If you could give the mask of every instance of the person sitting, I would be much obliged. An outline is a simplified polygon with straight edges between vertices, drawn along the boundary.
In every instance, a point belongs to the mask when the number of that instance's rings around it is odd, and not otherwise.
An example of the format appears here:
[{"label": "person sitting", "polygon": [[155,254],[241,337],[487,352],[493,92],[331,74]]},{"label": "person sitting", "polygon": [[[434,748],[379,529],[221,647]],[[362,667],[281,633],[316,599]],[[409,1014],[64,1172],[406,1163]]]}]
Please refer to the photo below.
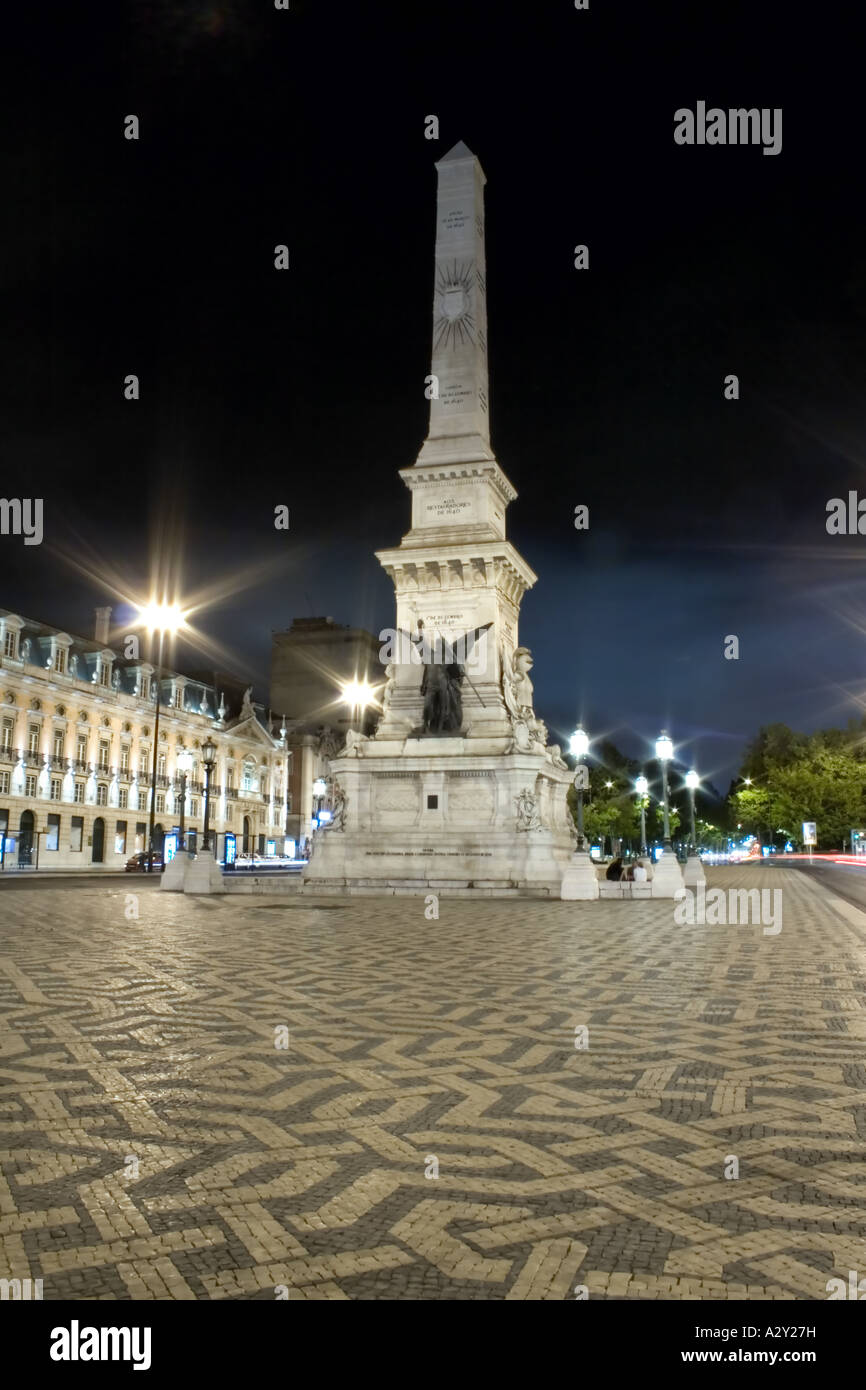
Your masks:
[{"label": "person sitting", "polygon": [[637,883],[644,883],[648,881],[648,874],[646,865],[644,860],[638,860],[635,864],[632,873],[633,881]]},{"label": "person sitting", "polygon": [[608,867],[606,873],[606,879],[612,881],[620,881],[623,877],[624,868],[621,855],[612,861]]}]

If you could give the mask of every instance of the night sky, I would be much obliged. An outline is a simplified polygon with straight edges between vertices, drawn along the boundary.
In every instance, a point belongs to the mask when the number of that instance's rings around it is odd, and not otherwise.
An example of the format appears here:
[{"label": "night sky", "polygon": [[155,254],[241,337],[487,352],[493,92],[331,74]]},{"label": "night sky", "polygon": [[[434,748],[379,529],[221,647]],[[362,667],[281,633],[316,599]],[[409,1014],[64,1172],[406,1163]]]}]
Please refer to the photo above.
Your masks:
[{"label": "night sky", "polygon": [[[155,545],[181,544],[183,591],[228,590],[197,622],[266,699],[271,631],[316,613],[377,631],[393,623],[393,589],[372,554],[408,530],[411,500],[396,471],[413,463],[426,432],[436,184],[434,161],[462,138],[487,173],[487,267],[493,449],[520,496],[508,511],[509,536],[540,577],[522,605],[520,640],[533,649],[537,711],[563,743],[577,718],[637,757],[666,725],[682,759],[725,787],[745,741],[766,721],[809,729],[859,715],[866,690],[866,538],[827,535],[826,501],[866,487],[866,274],[861,49],[831,7],[782,4],[571,4],[350,4],[293,0],[286,14],[266,0],[136,0],[89,17],[79,6],[4,20],[7,63],[3,246],[2,495],[45,498],[45,543],[0,536],[0,606],[90,636],[93,605],[147,592]],[[673,138],[675,109],[707,105],[783,108],[783,150],[773,158],[756,147],[677,147]],[[123,400],[126,373],[140,375],[142,400]],[[276,504],[291,507],[291,531],[273,530]],[[275,244],[290,245],[291,270],[273,269]],[[590,245],[590,271],[573,269],[575,244]],[[122,138],[126,114],[140,116],[141,140]],[[739,375],[740,401],[723,399],[725,374]],[[740,661],[723,660],[725,635],[739,635]],[[576,504],[590,506],[590,531],[574,531]],[[426,115],[439,115],[440,141],[424,140]]]}]

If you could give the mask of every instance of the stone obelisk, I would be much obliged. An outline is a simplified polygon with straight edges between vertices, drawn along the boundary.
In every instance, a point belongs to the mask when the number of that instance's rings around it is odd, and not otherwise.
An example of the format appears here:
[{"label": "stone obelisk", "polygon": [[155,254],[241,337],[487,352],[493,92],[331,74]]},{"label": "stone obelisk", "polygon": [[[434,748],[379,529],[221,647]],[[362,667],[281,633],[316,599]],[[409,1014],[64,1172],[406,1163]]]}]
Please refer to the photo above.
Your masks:
[{"label": "stone obelisk", "polygon": [[[308,891],[484,893],[558,897],[572,850],[571,819],[565,802],[570,773],[534,712],[530,653],[518,640],[519,604],[537,577],[506,536],[506,510],[517,494],[491,451],[489,418],[483,190],[486,178],[477,159],[461,141],[438,161],[429,430],[415,463],[399,472],[412,497],[411,526],[399,545],[376,554],[395,586],[396,618],[383,702],[383,715],[373,738],[352,735],[345,750],[330,762],[340,808],[331,826],[318,833],[304,881]],[[469,634],[474,644],[455,656],[421,654],[440,643],[454,654]],[[449,704],[454,718],[437,722],[434,710]]]},{"label": "stone obelisk", "polygon": [[461,141],[437,162],[438,183],[431,374],[430,431],[417,459],[418,464],[493,459],[490,442],[483,190],[486,180],[479,161]]}]

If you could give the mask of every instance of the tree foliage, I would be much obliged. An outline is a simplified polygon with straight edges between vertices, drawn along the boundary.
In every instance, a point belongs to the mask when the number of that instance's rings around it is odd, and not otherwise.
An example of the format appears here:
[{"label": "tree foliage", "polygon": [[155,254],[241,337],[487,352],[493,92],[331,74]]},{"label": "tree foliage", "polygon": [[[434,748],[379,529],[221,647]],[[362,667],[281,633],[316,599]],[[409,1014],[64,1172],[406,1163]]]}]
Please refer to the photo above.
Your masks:
[{"label": "tree foliage", "polygon": [[[744,754],[740,779],[732,786],[728,799],[731,830],[741,825],[741,834],[753,834],[766,843],[781,839],[781,835],[801,846],[803,822],[816,822],[819,849],[843,848],[852,830],[866,826],[866,722],[852,722],[847,729],[825,729],[809,735],[798,733],[779,723],[761,729]],[[744,785],[746,777],[752,779],[752,786]]]}]

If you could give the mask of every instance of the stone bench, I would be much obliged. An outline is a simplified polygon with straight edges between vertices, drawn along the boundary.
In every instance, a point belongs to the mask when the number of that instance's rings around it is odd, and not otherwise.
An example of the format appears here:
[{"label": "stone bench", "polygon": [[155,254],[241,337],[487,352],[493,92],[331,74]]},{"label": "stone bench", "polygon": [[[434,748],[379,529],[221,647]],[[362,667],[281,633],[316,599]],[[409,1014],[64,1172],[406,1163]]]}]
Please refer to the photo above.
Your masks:
[{"label": "stone bench", "polygon": [[650,880],[638,883],[627,881],[608,880],[602,877],[599,882],[599,895],[600,899],[650,898],[652,894],[652,884]]}]

